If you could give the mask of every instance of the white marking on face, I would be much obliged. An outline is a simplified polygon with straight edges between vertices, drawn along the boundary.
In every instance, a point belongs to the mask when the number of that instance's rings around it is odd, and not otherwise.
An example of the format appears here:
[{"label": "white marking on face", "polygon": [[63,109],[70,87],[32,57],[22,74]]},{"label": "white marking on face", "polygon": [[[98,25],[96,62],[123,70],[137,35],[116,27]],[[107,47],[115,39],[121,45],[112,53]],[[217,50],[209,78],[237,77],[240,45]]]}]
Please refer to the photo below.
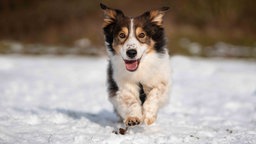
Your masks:
[{"label": "white marking on face", "polygon": [[[121,49],[121,54],[123,58],[123,59],[128,60],[135,60],[140,59],[146,50],[147,49],[147,45],[139,42],[136,37],[134,24],[133,19],[132,17],[130,20],[130,27],[129,32],[130,30],[128,38],[124,44]],[[131,49],[133,49],[137,51],[137,55],[132,59],[127,56],[126,52]]]}]

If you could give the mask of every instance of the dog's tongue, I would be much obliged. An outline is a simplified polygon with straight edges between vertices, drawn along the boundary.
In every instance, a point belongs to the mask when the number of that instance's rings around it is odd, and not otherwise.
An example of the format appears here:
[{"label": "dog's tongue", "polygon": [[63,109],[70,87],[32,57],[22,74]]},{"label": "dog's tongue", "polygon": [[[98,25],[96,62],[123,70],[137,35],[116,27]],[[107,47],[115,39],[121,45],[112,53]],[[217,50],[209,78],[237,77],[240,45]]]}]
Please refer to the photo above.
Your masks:
[{"label": "dog's tongue", "polygon": [[138,60],[134,60],[130,61],[125,61],[126,69],[129,71],[134,71],[138,68],[139,62]]}]

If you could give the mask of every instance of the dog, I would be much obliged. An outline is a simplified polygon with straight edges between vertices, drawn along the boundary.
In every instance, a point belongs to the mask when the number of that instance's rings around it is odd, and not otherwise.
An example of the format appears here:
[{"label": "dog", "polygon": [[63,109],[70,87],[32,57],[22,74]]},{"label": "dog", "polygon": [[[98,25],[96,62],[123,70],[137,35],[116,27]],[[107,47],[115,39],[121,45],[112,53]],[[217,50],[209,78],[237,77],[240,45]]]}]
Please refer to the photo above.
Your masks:
[{"label": "dog", "polygon": [[127,127],[139,125],[143,123],[150,125],[156,121],[159,108],[164,105],[168,101],[170,85],[170,63],[168,51],[166,47],[166,40],[163,25],[163,17],[169,8],[170,7],[163,7],[159,9],[148,11],[137,17],[128,17],[120,10],[111,8],[101,3],[100,6],[104,13],[103,31],[105,38],[105,45],[106,45],[109,58],[109,62],[107,70],[107,86],[109,99],[118,115],[119,115]]}]

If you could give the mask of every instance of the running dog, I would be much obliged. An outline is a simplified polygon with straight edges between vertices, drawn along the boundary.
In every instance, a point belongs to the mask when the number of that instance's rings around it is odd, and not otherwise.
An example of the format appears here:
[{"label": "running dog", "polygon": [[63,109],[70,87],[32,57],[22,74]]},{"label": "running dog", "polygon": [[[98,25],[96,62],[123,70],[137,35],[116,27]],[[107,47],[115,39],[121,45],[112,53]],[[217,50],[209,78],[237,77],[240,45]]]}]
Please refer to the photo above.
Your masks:
[{"label": "running dog", "polygon": [[163,25],[163,17],[169,8],[167,7],[163,7],[159,9],[148,11],[137,17],[128,17],[120,10],[111,8],[101,3],[100,5],[104,13],[103,29],[105,37],[105,45],[106,45],[109,58],[109,62],[107,72],[107,79],[109,99],[113,105],[117,113],[122,119],[126,126],[133,126],[141,124],[144,122],[147,125],[151,125],[156,121],[159,108],[165,104],[168,100],[170,81],[170,67],[168,51],[165,46],[166,42]]}]

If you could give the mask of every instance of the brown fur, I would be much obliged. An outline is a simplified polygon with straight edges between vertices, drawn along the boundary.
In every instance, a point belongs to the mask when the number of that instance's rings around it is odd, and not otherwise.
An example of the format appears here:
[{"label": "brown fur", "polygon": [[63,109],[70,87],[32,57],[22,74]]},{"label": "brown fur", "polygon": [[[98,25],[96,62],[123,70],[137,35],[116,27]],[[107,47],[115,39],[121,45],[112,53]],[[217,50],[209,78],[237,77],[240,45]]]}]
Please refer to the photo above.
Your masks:
[{"label": "brown fur", "polygon": [[[142,27],[137,27],[135,31],[136,37],[141,43],[145,43],[150,44],[150,40],[148,36],[147,36],[145,31],[144,31]],[[139,36],[142,32],[145,36],[142,38],[139,37]]]},{"label": "brown fur", "polygon": [[[118,54],[120,51],[120,47],[124,44],[128,37],[129,32],[127,27],[122,27],[120,31],[118,33],[116,37],[114,38],[113,47]],[[121,33],[123,33],[127,36],[126,37],[122,39],[122,38],[119,37],[120,32]]]},{"label": "brown fur", "polygon": [[114,21],[116,17],[116,12],[110,9],[106,9],[104,12],[105,17],[104,15],[105,18],[104,19],[103,27],[105,27]]}]

